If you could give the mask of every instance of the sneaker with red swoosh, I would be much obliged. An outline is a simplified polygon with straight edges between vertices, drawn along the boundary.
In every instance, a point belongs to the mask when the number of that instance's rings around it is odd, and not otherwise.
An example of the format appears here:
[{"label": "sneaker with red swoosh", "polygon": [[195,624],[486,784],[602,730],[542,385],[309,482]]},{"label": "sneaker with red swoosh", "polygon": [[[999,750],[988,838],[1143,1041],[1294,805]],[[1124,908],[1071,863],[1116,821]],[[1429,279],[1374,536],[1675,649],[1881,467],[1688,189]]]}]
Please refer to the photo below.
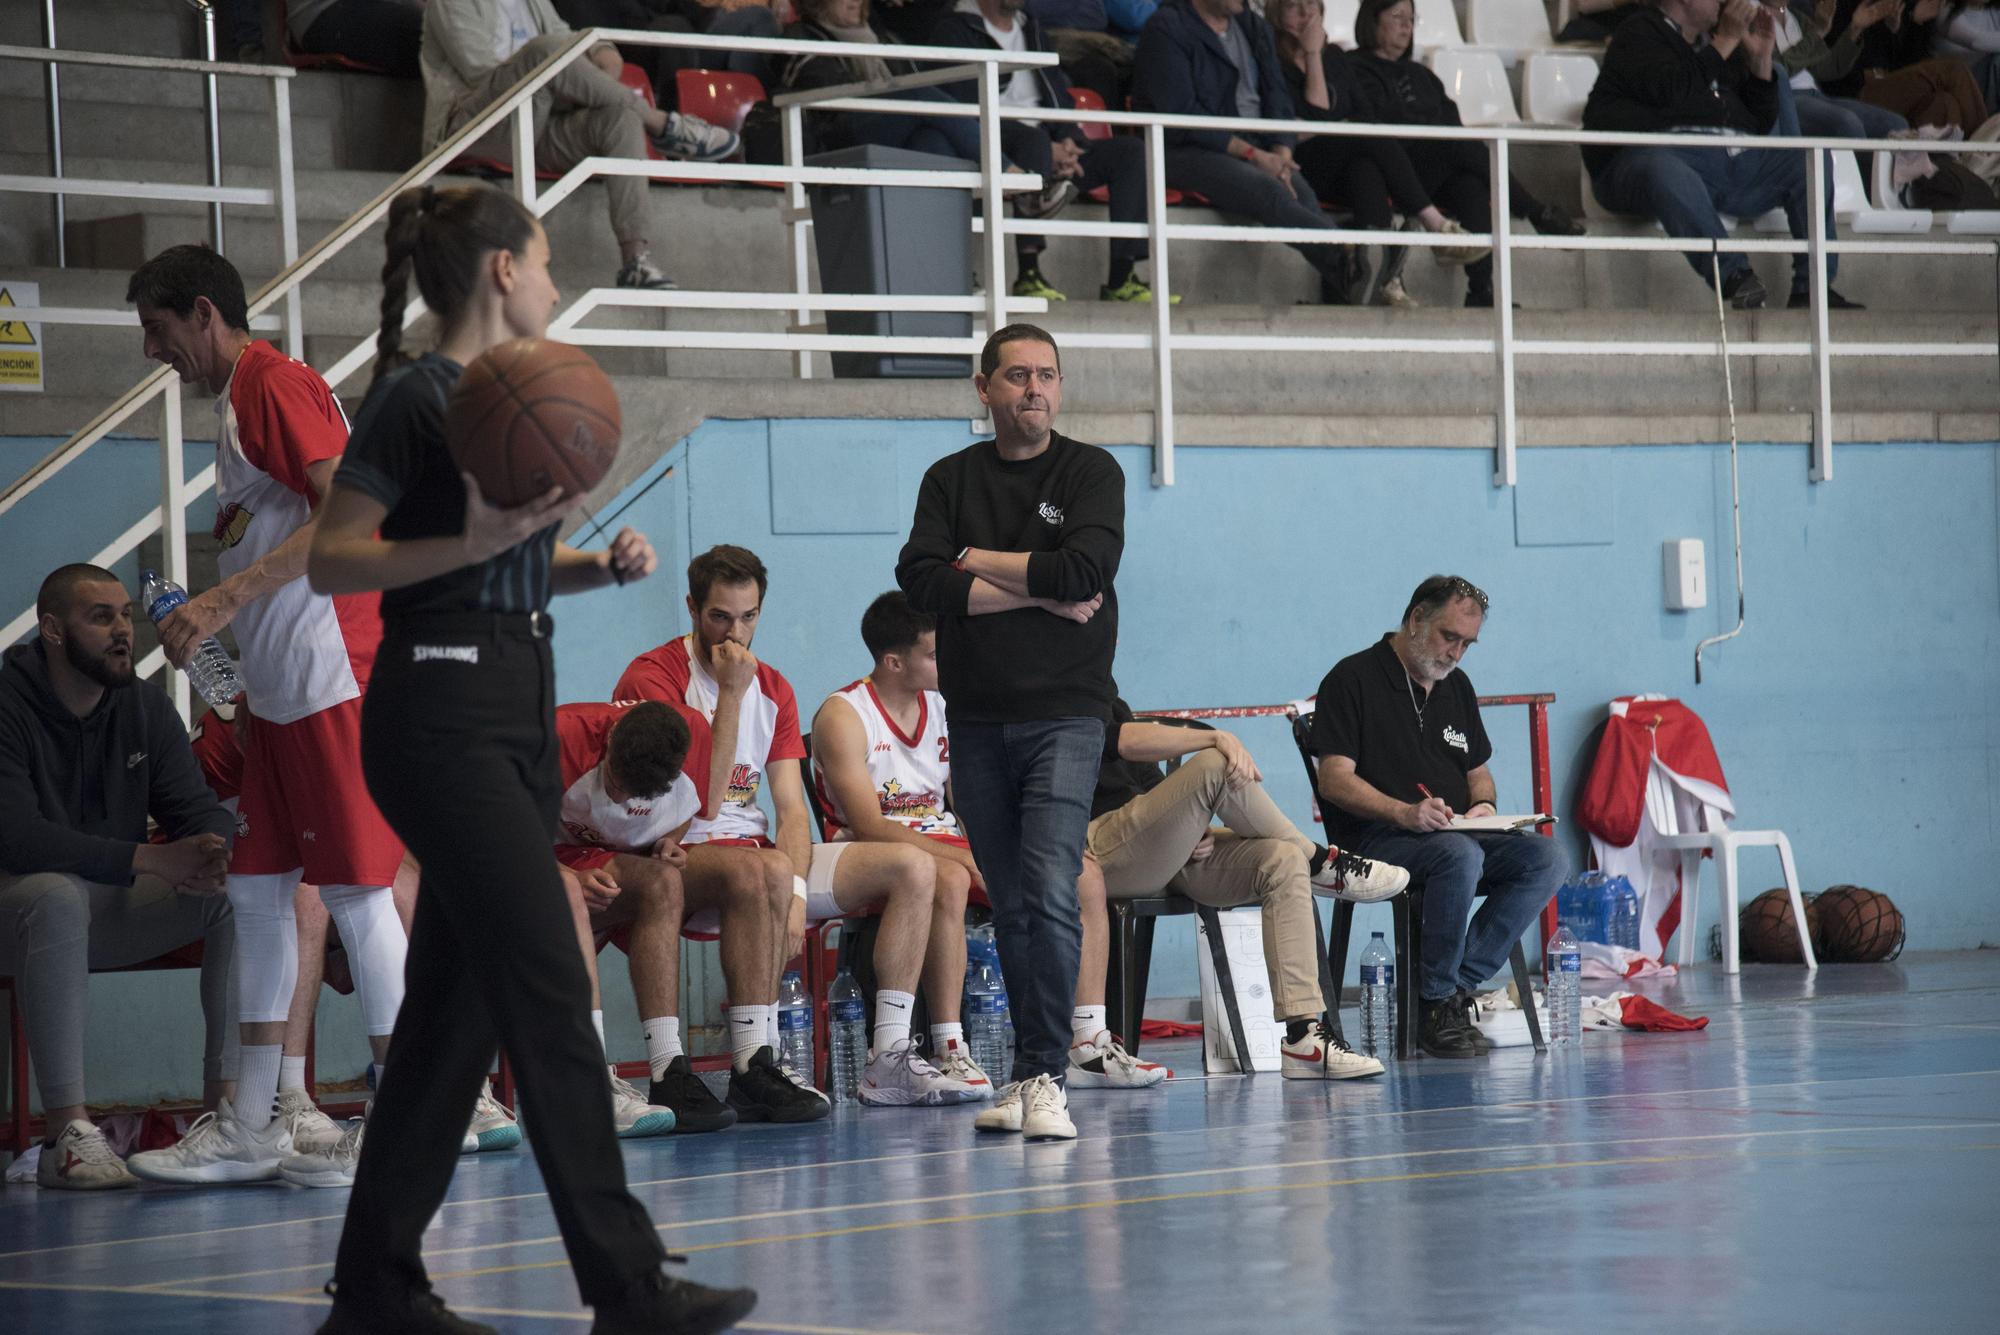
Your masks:
[{"label": "sneaker with red swoosh", "polygon": [[1297,1042],[1286,1041],[1281,1046],[1283,1077],[1287,1079],[1332,1080],[1363,1078],[1383,1074],[1384,1066],[1378,1059],[1354,1052],[1341,1036],[1328,1030],[1322,1021],[1314,1021]]}]

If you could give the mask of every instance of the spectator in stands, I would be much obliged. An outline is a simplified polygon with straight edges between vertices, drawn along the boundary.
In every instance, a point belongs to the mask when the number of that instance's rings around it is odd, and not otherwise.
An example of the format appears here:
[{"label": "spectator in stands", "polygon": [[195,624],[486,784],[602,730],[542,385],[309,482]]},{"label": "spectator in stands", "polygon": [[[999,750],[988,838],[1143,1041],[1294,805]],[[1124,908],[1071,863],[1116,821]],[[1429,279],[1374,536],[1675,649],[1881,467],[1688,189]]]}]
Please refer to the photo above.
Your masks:
[{"label": "spectator in stands", "polygon": [[[1170,892],[1219,908],[1259,903],[1274,1015],[1285,1025],[1281,1068],[1286,1079],[1346,1079],[1381,1074],[1381,1062],[1351,1051],[1341,1035],[1320,1023],[1326,1006],[1319,986],[1314,893],[1373,903],[1402,892],[1410,878],[1402,868],[1322,846],[1300,833],[1266,794],[1260,769],[1240,740],[1224,730],[1137,719],[1123,699],[1115,700],[1092,804],[1087,853],[1101,871],[1104,893],[1115,900]],[[1118,1083],[1122,1054],[1105,1027],[1104,972],[1109,945],[1107,919],[1085,904],[1085,970],[1080,974],[1069,1075],[1071,1087]],[[1164,775],[1159,762],[1185,757],[1187,761]],[[1095,982],[1095,1005],[1083,1003],[1088,982]]]},{"label": "spectator in stands", "polygon": [[[545,0],[428,0],[421,58],[426,92],[424,144],[430,150],[483,111],[563,45],[572,32]],[[584,59],[565,66],[535,98],[537,165],[560,171],[592,155],[644,159],[648,142],[668,157],[709,162],[730,156],[739,146],[737,135],[681,113],[648,108],[617,80],[624,63],[615,45],[598,42]],[[675,286],[650,255],[646,180],[619,176],[606,179],[612,227],[622,258],[616,286],[655,289]],[[503,122],[472,150],[505,160],[511,157],[511,128]]]},{"label": "spectator in stands", "polygon": [[1042,26],[1072,83],[1095,90],[1110,109],[1123,108],[1131,83],[1135,43],[1158,7],[1157,0],[1027,0],[1027,10]]},{"label": "spectator in stands", "polygon": [[218,59],[235,59],[239,63],[259,64],[266,61],[262,22],[263,0],[214,0],[218,28],[217,41]]},{"label": "spectator in stands", "polygon": [[[1434,203],[1401,141],[1371,137],[1314,136],[1305,138],[1297,148],[1298,164],[1317,193],[1350,209],[1357,227],[1384,232],[1395,229],[1395,213],[1401,212],[1433,233],[1462,234],[1466,230],[1457,220],[1446,217]],[[1295,109],[1302,119],[1335,121],[1366,120],[1351,60],[1342,49],[1326,38],[1322,0],[1267,0],[1265,14],[1276,36],[1276,47]],[[1419,304],[1405,290],[1399,273],[1390,273],[1371,284],[1383,304],[1405,309]],[[1490,254],[1488,246],[1433,248],[1431,253],[1440,264],[1471,264]]]},{"label": "spectator in stands", "polygon": [[[1970,69],[1962,61],[1936,58],[1937,21],[1944,8],[1944,0],[1902,0],[1883,17],[1856,35],[1860,53],[1848,73],[1827,83],[1829,91],[1896,112],[1914,125],[1955,126],[1969,138],[1986,119],[1989,105]],[[1857,11],[1870,0],[1840,0],[1831,31],[1853,28]]]},{"label": "spectator in stands", "polygon": [[[37,1075],[48,1131],[37,1166],[37,1181],[46,1188],[123,1188],[137,1182],[86,1116],[83,1049],[89,971],[141,963],[195,942],[202,943],[201,998],[206,1024],[203,1101],[214,1108],[234,1075],[233,921],[223,887],[233,820],[203,784],[180,719],[158,684],[135,682],[132,601],[116,575],[95,565],[73,564],[49,573],[36,595],[37,636],[0,657],[0,974],[11,976],[25,1012],[28,1048]],[[146,842],[149,814],[167,842]]]},{"label": "spectator in stands", "polygon": [[1820,81],[1837,79],[1846,74],[1859,56],[1859,36],[1900,8],[1901,0],[1869,0],[1854,10],[1846,28],[1829,44],[1839,0],[1818,0],[1813,9],[1803,14],[1783,0],[1760,0],[1773,14],[1781,78],[1789,76],[1790,99],[1794,106],[1800,134],[1812,137],[1881,138],[1909,127],[1903,116],[1858,99],[1833,97],[1824,92]]},{"label": "spectator in stands", "polygon": [[[1414,8],[1412,0],[1363,0],[1355,22],[1356,50],[1351,58],[1362,120],[1391,124],[1461,126],[1459,109],[1435,74],[1414,58]],[[1484,142],[1415,139],[1401,142],[1428,195],[1471,232],[1489,233],[1493,227],[1489,153]],[[1584,231],[1561,207],[1538,200],[1516,176],[1508,180],[1508,212],[1529,221],[1538,233],[1571,236]],[[1466,307],[1490,307],[1493,301],[1491,256],[1468,263]],[[1453,262],[1441,249],[1436,256],[1438,263]]]},{"label": "spectator in stands", "polygon": [[[776,38],[782,26],[772,5],[759,0],[735,4],[708,3],[704,0],[552,0],[559,15],[576,30],[595,27],[649,30],[665,33],[694,33],[730,38]],[[625,59],[647,73],[660,106],[677,106],[676,72],[683,69],[723,70],[751,75],[768,85],[773,57],[765,53],[642,46],[623,52]]]},{"label": "spectator in stands", "polygon": [[1953,58],[1965,64],[1970,71],[1988,109],[2000,108],[2000,11],[1987,0],[1952,6],[1945,15],[1934,38],[1934,48],[1938,55]]},{"label": "spectator in stands", "polygon": [[397,77],[420,78],[424,0],[287,0],[285,15],[288,32],[297,51],[309,54],[337,56]]},{"label": "spectator in stands", "polygon": [[[1135,60],[1133,105],[1140,110],[1193,116],[1291,120],[1293,109],[1269,24],[1242,0],[1165,0],[1146,27]],[[1165,131],[1167,184],[1202,196],[1218,210],[1270,227],[1332,229],[1337,225],[1320,209],[1318,196],[1294,158],[1295,135],[1278,132],[1171,129]],[[1292,243],[1320,275],[1320,300],[1330,304],[1349,304],[1366,278],[1351,247],[1316,243]]]},{"label": "spectator in stands", "polygon": [[[1057,118],[1045,121],[1002,121],[1001,145],[1006,158],[1047,180],[1068,180],[1079,193],[1107,187],[1110,217],[1113,222],[1143,223],[1146,217],[1144,143],[1137,136],[1087,137],[1079,125]],[[961,0],[930,36],[931,45],[998,49],[1017,52],[1052,52],[1046,36],[1022,0]],[[1068,78],[1059,66],[1003,74],[1003,102],[1009,106],[1064,110],[1074,107]],[[1135,272],[1135,265],[1148,254],[1144,239],[1115,238],[1110,241],[1110,269],[1099,299],[1124,302],[1151,302],[1153,291]],[[1046,243],[1043,237],[1023,235],[1016,238],[1018,269],[1012,291],[1015,296],[1066,299],[1039,271],[1038,258]],[[962,99],[977,103],[977,85],[961,84],[952,90]]]},{"label": "spectator in stands", "polygon": [[[1659,0],[1659,7],[1634,14],[1615,33],[1583,112],[1586,130],[1763,135],[1778,126],[1782,94],[1775,64],[1775,28],[1770,13],[1752,0]],[[1793,237],[1805,240],[1814,204],[1826,209],[1826,237],[1834,238],[1831,173],[1822,201],[1810,201],[1805,157],[1798,151],[1587,145],[1582,155],[1599,200],[1611,209],[1656,218],[1670,236],[1727,238],[1722,212],[1748,220],[1782,204]],[[1743,253],[1690,251],[1685,258],[1712,285],[1719,267],[1722,294],[1736,309],[1760,309],[1769,297]],[[1794,255],[1791,306],[1806,306],[1810,256]],[[1837,309],[1858,308],[1829,289],[1830,306]],[[1829,281],[1837,268],[1836,255],[1826,260]]]},{"label": "spectator in stands", "polygon": [[[1311,738],[1320,796],[1340,844],[1357,854],[1400,864],[1423,889],[1423,916],[1420,948],[1418,1042],[1432,1056],[1470,1059],[1491,1047],[1471,1023],[1472,993],[1505,965],[1512,948],[1552,897],[1566,872],[1567,856],[1555,840],[1516,833],[1453,831],[1454,816],[1494,815],[1496,791],[1476,693],[1459,663],[1485,625],[1488,596],[1460,577],[1439,575],[1425,579],[1412,594],[1398,630],[1336,664],[1320,685]],[[1470,913],[1477,894],[1486,896],[1476,914]]]}]

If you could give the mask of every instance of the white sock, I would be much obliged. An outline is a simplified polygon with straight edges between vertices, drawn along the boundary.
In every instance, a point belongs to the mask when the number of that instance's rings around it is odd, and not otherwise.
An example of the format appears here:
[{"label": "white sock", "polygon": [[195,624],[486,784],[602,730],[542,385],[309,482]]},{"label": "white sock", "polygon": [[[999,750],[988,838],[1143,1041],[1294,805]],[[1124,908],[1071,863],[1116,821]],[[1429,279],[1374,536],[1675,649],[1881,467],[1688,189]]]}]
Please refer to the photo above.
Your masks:
[{"label": "white sock", "polygon": [[668,1016],[642,1020],[642,1031],[645,1039],[652,1079],[656,1081],[663,1079],[673,1059],[684,1054],[678,1017]]},{"label": "white sock", "polygon": [[1093,1006],[1078,1006],[1074,1009],[1072,1017],[1073,1045],[1094,1041],[1099,1034],[1106,1031],[1107,1005],[1100,1004]]},{"label": "white sock", "polygon": [[379,1095],[386,1077],[386,1062],[374,1062],[372,1065],[374,1094]]},{"label": "white sock", "polygon": [[769,1007],[759,1006],[732,1006],[727,1008],[734,1068],[738,1071],[746,1070],[750,1059],[761,1047],[770,1046],[765,1029]]},{"label": "white sock", "polygon": [[278,1088],[281,1093],[292,1090],[306,1091],[304,1074],[305,1060],[304,1055],[296,1056],[285,1055],[281,1057]]},{"label": "white sock", "polygon": [[948,1044],[956,1042],[962,1049],[965,1045],[963,1027],[960,1022],[934,1024],[930,1026],[933,1053],[944,1053]]},{"label": "white sock", "polygon": [[915,999],[912,993],[882,989],[875,994],[874,1052],[887,1052],[897,1044],[909,1040]]},{"label": "white sock", "polygon": [[238,1121],[251,1131],[261,1131],[268,1126],[273,1117],[283,1055],[281,1044],[242,1046],[239,1070],[237,1096],[232,1105]]},{"label": "white sock", "polygon": [[778,1019],[779,1006],[776,1001],[763,1007],[766,1042],[776,1052],[780,1045],[780,1035]]},{"label": "white sock", "polygon": [[603,1050],[605,1046],[603,1012],[599,1009],[592,1011],[592,1022],[600,1042],[600,1049]]}]

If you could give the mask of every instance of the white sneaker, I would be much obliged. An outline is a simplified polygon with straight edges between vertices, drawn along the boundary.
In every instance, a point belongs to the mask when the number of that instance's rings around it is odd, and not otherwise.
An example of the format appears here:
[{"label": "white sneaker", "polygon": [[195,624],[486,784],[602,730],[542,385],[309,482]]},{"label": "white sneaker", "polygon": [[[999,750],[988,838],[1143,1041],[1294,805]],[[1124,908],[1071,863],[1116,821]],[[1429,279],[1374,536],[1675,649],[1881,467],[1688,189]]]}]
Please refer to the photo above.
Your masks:
[{"label": "white sneaker", "polygon": [[714,162],[732,156],[741,146],[740,136],[724,127],[716,125],[697,117],[669,111],[665,130],[651,142],[666,157],[685,161]]},{"label": "white sneaker", "polygon": [[1043,1075],[1028,1083],[1024,1096],[1026,1107],[1021,1130],[1026,1139],[1052,1139],[1071,1140],[1076,1138],[1076,1129],[1067,1112],[1067,1100],[1063,1086],[1051,1077]]},{"label": "white sneaker", "polygon": [[280,1090],[278,1098],[277,1116],[286,1122],[295,1152],[300,1155],[316,1153],[330,1147],[343,1137],[343,1128],[318,1107],[309,1093],[303,1089]]},{"label": "white sneaker", "polygon": [[37,1183],[44,1188],[79,1190],[96,1190],[136,1186],[138,1180],[110,1147],[100,1130],[86,1119],[69,1120],[52,1145],[43,1145],[36,1166]]},{"label": "white sneaker", "polygon": [[934,1067],[947,1077],[973,1088],[975,1100],[986,1100],[992,1098],[994,1089],[990,1078],[972,1058],[969,1048],[960,1040],[947,1040],[942,1051],[931,1060]]},{"label": "white sneaker", "polygon": [[638,1138],[668,1134],[674,1129],[675,1117],[671,1109],[650,1105],[644,1096],[631,1084],[618,1076],[614,1067],[607,1067],[611,1090],[614,1127],[618,1138]]},{"label": "white sneaker", "polygon": [[352,1187],[354,1181],[366,1125],[365,1117],[354,1122],[331,1145],[319,1150],[292,1155],[279,1162],[278,1173],[283,1180],[303,1187],[324,1188]]},{"label": "white sneaker", "polygon": [[482,1087],[466,1137],[471,1147],[461,1152],[495,1151],[516,1148],[521,1142],[521,1133],[517,1121],[493,1096],[490,1082],[485,1082]]},{"label": "white sneaker", "polygon": [[1368,1077],[1382,1074],[1385,1068],[1380,1060],[1356,1052],[1338,1035],[1329,1032],[1322,1022],[1315,1020],[1297,1043],[1286,1041],[1281,1044],[1282,1074],[1285,1079],[1336,1080]]},{"label": "white sneaker", "polygon": [[978,1101],[982,1095],[977,1088],[942,1072],[917,1051],[913,1038],[905,1038],[879,1054],[871,1050],[859,1082],[858,1097],[861,1103],[873,1106],[943,1106]]},{"label": "white sneaker", "polygon": [[1095,1039],[1073,1045],[1069,1050],[1067,1081],[1079,1088],[1147,1088],[1157,1085],[1167,1077],[1167,1069],[1157,1064],[1139,1060],[1128,1053],[1109,1031],[1100,1031]]},{"label": "white sneaker", "polygon": [[1335,848],[1329,854],[1319,873],[1311,878],[1314,893],[1358,903],[1376,902],[1390,898],[1404,890],[1410,879],[1408,871],[1392,864],[1370,859]]},{"label": "white sneaker", "polygon": [[1000,1088],[990,1106],[982,1110],[975,1118],[974,1125],[977,1130],[1019,1133],[1023,1128],[1025,1113],[1024,1096],[1024,1082],[1014,1082]]},{"label": "white sneaker", "polygon": [[1409,293],[1400,277],[1394,277],[1385,281],[1377,292],[1374,304],[1395,309],[1415,309],[1420,307],[1421,303]]},{"label": "white sneaker", "polygon": [[280,1161],[294,1153],[289,1131],[283,1118],[274,1116],[266,1127],[255,1132],[240,1122],[227,1099],[222,1099],[215,1112],[202,1114],[175,1147],[132,1154],[126,1165],[137,1176],[154,1181],[189,1184],[228,1184],[267,1181],[277,1178]]}]

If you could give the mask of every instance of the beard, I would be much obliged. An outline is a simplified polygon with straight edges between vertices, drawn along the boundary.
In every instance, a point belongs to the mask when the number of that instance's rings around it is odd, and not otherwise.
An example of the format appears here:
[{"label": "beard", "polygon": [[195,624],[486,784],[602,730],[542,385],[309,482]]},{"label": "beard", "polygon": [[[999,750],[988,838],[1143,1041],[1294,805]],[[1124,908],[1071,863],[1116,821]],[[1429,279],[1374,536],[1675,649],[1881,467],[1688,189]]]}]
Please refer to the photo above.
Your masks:
[{"label": "beard", "polygon": [[107,652],[93,654],[83,649],[72,636],[63,640],[64,656],[71,667],[95,683],[108,689],[123,689],[133,685],[136,675],[129,647],[122,659]]}]

